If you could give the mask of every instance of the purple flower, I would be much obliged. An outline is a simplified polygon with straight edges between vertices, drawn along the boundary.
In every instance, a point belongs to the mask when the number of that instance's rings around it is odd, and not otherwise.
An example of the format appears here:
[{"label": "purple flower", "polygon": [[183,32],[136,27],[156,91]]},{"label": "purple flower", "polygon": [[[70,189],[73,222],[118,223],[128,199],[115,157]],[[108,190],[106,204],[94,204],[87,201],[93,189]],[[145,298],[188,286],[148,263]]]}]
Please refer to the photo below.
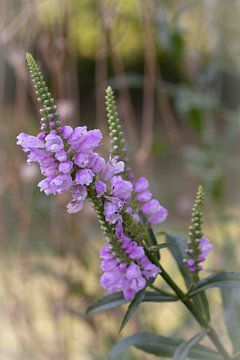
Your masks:
[{"label": "purple flower", "polygon": [[209,240],[205,237],[202,237],[199,242],[199,246],[201,251],[201,256],[205,258],[206,258],[206,257],[213,248],[213,246]]},{"label": "purple flower", "polygon": [[144,177],[142,177],[138,179],[134,186],[134,191],[138,193],[141,192],[148,190],[149,184],[148,180]]},{"label": "purple flower", "polygon": [[115,176],[111,179],[110,183],[111,189],[111,195],[119,198],[125,201],[127,201],[130,199],[133,187],[131,183],[129,181],[123,180],[124,179],[120,176]]},{"label": "purple flower", "polygon": [[87,127],[85,126],[81,126],[83,127],[76,127],[73,131],[71,135],[68,139],[68,144],[72,145],[76,150],[79,144],[79,143],[83,137],[87,134]]},{"label": "purple flower", "polygon": [[17,136],[18,142],[17,140],[17,145],[23,146],[22,147],[24,151],[28,151],[35,148],[36,149],[40,149],[45,147],[44,143],[42,140],[37,137],[23,133],[21,133]]},{"label": "purple flower", "polygon": [[108,244],[104,246],[105,247],[101,249],[100,252],[100,258],[104,260],[105,259],[113,259],[113,256],[111,252],[112,248],[111,245]]},{"label": "purple flower", "polygon": [[95,189],[97,193],[97,196],[100,197],[105,193],[106,193],[107,187],[105,183],[99,180],[98,179],[95,183]]},{"label": "purple flower", "polygon": [[92,150],[99,146],[102,139],[102,135],[100,130],[98,129],[88,131],[84,136],[82,136],[79,140],[77,148],[81,151]]},{"label": "purple flower", "polygon": [[143,213],[146,215],[150,224],[155,224],[162,223],[166,218],[168,214],[168,211],[163,207],[159,204],[158,200],[154,199],[151,200],[143,205],[142,208]]},{"label": "purple flower", "polygon": [[45,139],[46,141],[46,149],[47,151],[55,153],[60,151],[64,149],[64,146],[62,138],[58,135],[54,134],[52,130],[50,133],[50,134],[47,135]]},{"label": "purple flower", "polygon": [[64,161],[66,162],[61,162],[58,167],[58,170],[63,173],[68,173],[72,170],[73,166],[73,163],[70,161]]},{"label": "purple flower", "polygon": [[44,179],[38,183],[38,188],[39,186],[41,192],[42,190],[46,195],[55,194],[54,190],[51,186],[51,181],[53,177],[48,177]]},{"label": "purple flower", "polygon": [[155,265],[151,263],[151,261],[146,257],[148,256],[145,256],[139,260],[140,265],[143,267],[143,273],[144,275],[147,279],[154,278],[160,273],[160,269]]},{"label": "purple flower", "polygon": [[63,162],[67,160],[67,152],[63,150],[61,150],[55,153],[55,157],[59,162]]},{"label": "purple flower", "polygon": [[75,179],[76,184],[83,185],[88,185],[93,181],[94,173],[89,169],[81,169],[83,170],[79,170],[76,174]]},{"label": "purple flower", "polygon": [[85,202],[81,201],[76,202],[72,201],[68,203],[66,207],[67,208],[67,212],[70,213],[76,213],[82,210],[84,203]]},{"label": "purple flower", "polygon": [[58,166],[57,162],[55,162],[55,159],[47,153],[45,157],[44,157],[40,160],[39,161],[40,168],[41,172],[44,176],[48,176],[56,174]]},{"label": "purple flower", "polygon": [[192,267],[195,263],[196,262],[192,259],[188,259],[187,261],[187,265],[190,267]]},{"label": "purple flower", "polygon": [[73,132],[73,128],[70,126],[64,126],[62,129],[62,135],[63,139],[67,139],[71,136]]},{"label": "purple flower", "polygon": [[146,202],[150,200],[151,200],[152,194],[149,190],[144,190],[144,191],[138,194],[137,195],[136,197],[139,202]]},{"label": "purple flower", "polygon": [[142,210],[144,214],[144,215],[149,216],[156,214],[161,208],[160,204],[159,204],[158,200],[154,199],[151,200],[142,206]]},{"label": "purple flower", "polygon": [[94,173],[98,173],[102,171],[106,166],[106,162],[105,161],[100,155],[96,153],[92,153],[90,156],[89,164],[89,168],[91,168]]},{"label": "purple flower", "polygon": [[103,171],[103,180],[105,181],[109,180],[115,175],[124,171],[124,166],[125,166],[123,161],[118,161],[118,157],[114,157],[109,159]]},{"label": "purple flower", "polygon": [[38,185],[40,189],[40,191],[44,191],[46,195],[53,194],[61,194],[67,191],[68,191],[72,184],[72,180],[70,175],[68,174],[60,174],[58,175],[48,176],[47,178],[41,181]]},{"label": "purple flower", "polygon": [[50,186],[54,189],[54,193],[58,194],[62,194],[69,190],[72,184],[72,179],[70,174],[62,174],[55,176],[51,181]]},{"label": "purple flower", "polygon": [[77,186],[74,186],[72,190],[72,200],[67,205],[67,212],[70,213],[74,213],[78,212],[82,209],[84,202],[87,197],[87,190],[85,186],[81,185]]},{"label": "purple flower", "polygon": [[104,215],[106,219],[106,221],[112,224],[115,224],[119,219],[121,215],[120,216],[119,212],[121,208],[120,203],[115,202],[111,201],[105,201],[104,206]]},{"label": "purple flower", "polygon": [[27,162],[28,163],[36,162],[41,163],[42,160],[49,157],[49,155],[45,150],[39,149],[32,149],[29,153],[28,155]]},{"label": "purple flower", "polygon": [[155,224],[159,224],[163,223],[166,219],[168,215],[168,212],[166,208],[165,210],[165,208],[161,206],[161,208],[154,214],[150,216],[149,215],[148,222],[153,225]]},{"label": "purple flower", "polygon": [[89,153],[80,152],[78,153],[74,156],[74,163],[80,167],[82,168],[86,168],[89,164]]}]

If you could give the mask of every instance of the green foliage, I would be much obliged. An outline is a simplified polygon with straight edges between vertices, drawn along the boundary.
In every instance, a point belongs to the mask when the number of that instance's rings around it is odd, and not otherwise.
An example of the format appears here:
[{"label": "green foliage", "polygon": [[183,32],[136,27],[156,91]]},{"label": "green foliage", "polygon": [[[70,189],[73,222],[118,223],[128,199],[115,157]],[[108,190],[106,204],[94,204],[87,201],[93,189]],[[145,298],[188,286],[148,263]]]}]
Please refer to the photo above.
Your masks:
[{"label": "green foliage", "polygon": [[[239,352],[240,350],[240,288],[235,288],[223,287],[222,286],[221,291],[223,302],[224,314],[225,322],[229,337],[231,341],[233,347],[233,351],[235,352]],[[240,354],[239,357],[240,359]]]},{"label": "green foliage", "polygon": [[192,296],[198,294],[198,293],[204,291],[202,290],[218,287],[220,288],[225,287],[240,287],[240,273],[232,272],[218,272],[206,278],[201,280],[194,286],[189,295]]},{"label": "green foliage", "polygon": [[188,357],[189,352],[192,347],[200,342],[205,337],[206,333],[207,332],[200,332],[190,339],[185,341],[181,344],[179,346],[176,350],[173,357],[173,360],[186,360]]},{"label": "green foliage", "polygon": [[[112,309],[119,306],[127,303],[127,302],[123,296],[122,292],[118,292],[106,296],[97,300],[97,301],[89,306],[87,310],[87,315],[90,315]],[[146,291],[144,292],[144,296],[141,301],[144,302],[174,302],[178,300],[179,299],[175,296],[170,294],[165,293],[165,292],[158,289],[158,292],[152,291]]]},{"label": "green foliage", "polygon": [[120,326],[119,332],[121,332],[131,318],[135,313],[139,306],[143,300],[145,295],[145,289],[143,289],[136,294],[134,298],[129,305],[127,310],[124,316]]},{"label": "green foliage", "polygon": [[[110,355],[109,360],[113,360],[116,356],[120,354],[128,348],[132,346],[136,347],[136,348],[148,353],[153,354],[160,357],[167,357],[172,358],[177,348],[184,342],[183,340],[154,334],[152,333],[142,332],[144,333],[138,333],[125,338],[118,342],[114,347]],[[198,360],[220,360],[223,358],[218,353],[202,345],[194,344],[190,349],[188,354],[188,358]]]},{"label": "green foliage", "polygon": [[187,267],[184,261],[185,255],[185,250],[187,245],[187,241],[184,238],[177,235],[173,235],[166,233],[165,235],[166,239],[166,243],[170,245],[169,250],[176,262],[181,274],[182,274],[185,284],[187,288],[191,285],[192,281],[192,279]]}]

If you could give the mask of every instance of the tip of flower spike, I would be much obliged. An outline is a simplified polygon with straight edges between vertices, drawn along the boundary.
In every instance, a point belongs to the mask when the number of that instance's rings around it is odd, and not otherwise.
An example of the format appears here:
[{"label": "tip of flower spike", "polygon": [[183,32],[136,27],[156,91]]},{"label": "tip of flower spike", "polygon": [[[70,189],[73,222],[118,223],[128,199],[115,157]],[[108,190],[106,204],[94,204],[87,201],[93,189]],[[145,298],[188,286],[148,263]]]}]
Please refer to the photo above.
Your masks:
[{"label": "tip of flower spike", "polygon": [[198,188],[197,193],[205,194],[204,193],[204,189],[202,185],[199,185]]},{"label": "tip of flower spike", "polygon": [[34,60],[34,59],[31,53],[27,52],[26,55],[26,60],[29,64],[29,62]]},{"label": "tip of flower spike", "polygon": [[109,84],[106,89],[106,93],[113,93],[113,90],[111,86]]}]

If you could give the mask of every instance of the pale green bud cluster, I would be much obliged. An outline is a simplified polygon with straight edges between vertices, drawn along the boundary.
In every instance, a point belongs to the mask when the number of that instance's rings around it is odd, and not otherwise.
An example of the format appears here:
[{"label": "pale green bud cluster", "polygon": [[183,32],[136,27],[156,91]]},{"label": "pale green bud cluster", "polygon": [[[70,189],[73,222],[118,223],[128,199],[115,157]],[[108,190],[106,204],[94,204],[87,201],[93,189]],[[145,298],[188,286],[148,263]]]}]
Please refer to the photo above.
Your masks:
[{"label": "pale green bud cluster", "polygon": [[199,185],[197,192],[195,202],[192,211],[191,225],[189,228],[189,237],[192,242],[193,242],[199,239],[203,236],[203,231],[202,233],[203,227],[203,219],[202,210],[204,199],[204,194],[203,187]]},{"label": "pale green bud cluster", "polygon": [[111,87],[109,85],[106,90],[106,94],[105,98],[106,100],[106,110],[110,136],[111,137],[112,153],[113,156],[118,156],[120,160],[127,161],[127,154],[126,143],[120,120],[119,121],[118,113],[117,113],[115,100],[114,93]]},{"label": "pale green bud cluster", "polygon": [[47,128],[52,120],[55,122],[57,127],[59,125],[57,122],[58,116],[56,112],[57,108],[55,104],[54,105],[54,100],[49,91],[40,69],[38,65],[35,60],[31,54],[27,53],[26,55],[26,59],[29,70],[34,86],[37,99],[41,106],[40,112],[42,117],[41,120],[42,124],[45,124]]}]

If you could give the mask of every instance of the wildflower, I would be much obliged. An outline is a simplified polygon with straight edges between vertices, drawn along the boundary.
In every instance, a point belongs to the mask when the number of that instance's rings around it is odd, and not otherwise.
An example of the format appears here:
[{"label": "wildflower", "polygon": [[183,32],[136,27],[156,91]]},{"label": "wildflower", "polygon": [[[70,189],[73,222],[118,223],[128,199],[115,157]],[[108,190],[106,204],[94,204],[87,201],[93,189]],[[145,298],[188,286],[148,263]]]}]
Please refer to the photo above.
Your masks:
[{"label": "wildflower", "polygon": [[131,195],[133,187],[133,186],[130,182],[123,179],[122,176],[115,176],[111,179],[110,183],[111,189],[111,195],[115,197],[117,197],[127,202],[130,200]]},{"label": "wildflower", "polygon": [[99,180],[98,179],[95,183],[95,189],[98,197],[100,197],[106,193],[107,187],[105,183]]},{"label": "wildflower", "polygon": [[103,175],[102,176],[104,181],[110,180],[113,176],[119,173],[123,172],[125,166],[123,161],[118,161],[118,157],[117,156],[113,158],[111,158],[109,159],[103,171]]},{"label": "wildflower", "polygon": [[190,239],[188,242],[188,248],[186,249],[187,257],[185,260],[190,272],[192,273],[195,280],[197,280],[198,274],[203,268],[203,267],[200,263],[205,261],[207,256],[213,247],[210,241],[205,237],[203,237],[202,228],[202,222],[203,224],[202,215],[202,208],[203,204],[204,196],[203,188],[200,186],[197,191],[196,198],[192,211],[191,225],[189,228],[189,235]]},{"label": "wildflower", "polygon": [[93,180],[94,173],[89,169],[80,169],[82,170],[78,170],[76,174],[75,179],[76,184],[83,185],[89,185]]},{"label": "wildflower", "polygon": [[[128,214],[133,221],[134,226],[141,221],[140,214],[145,216],[149,224],[155,224],[163,222],[167,215],[167,210],[161,206],[157,200],[152,198],[147,178],[142,177],[133,183],[134,176],[129,166],[126,151],[126,145],[120,123],[115,110],[113,91],[108,87],[107,94],[107,113],[112,141],[112,153],[106,161],[96,150],[101,144],[102,136],[100,129],[88,130],[86,126],[79,126],[75,128],[68,126],[62,126],[57,114],[56,108],[38,67],[33,58],[28,54],[28,62],[39,99],[42,105],[41,132],[36,136],[20,133],[17,138],[17,144],[23,147],[23,151],[28,153],[28,163],[37,162],[44,178],[38,185],[41,191],[48,195],[62,194],[67,192],[71,193],[71,199],[67,206],[67,211],[74,214],[83,208],[85,200],[89,197],[94,205],[102,227],[109,243],[101,251],[99,256],[102,260],[101,267],[104,272],[100,280],[101,286],[110,292],[122,291],[126,300],[131,300],[138,291],[145,288],[148,280],[157,276],[161,270],[149,260],[141,243],[125,226],[124,214]],[[201,249],[199,261],[204,258],[209,250],[209,244],[203,239],[200,245]]]},{"label": "wildflower", "polygon": [[142,210],[143,214],[147,217],[148,222],[151,224],[155,224],[162,223],[166,218],[168,214],[168,211],[163,207],[159,204],[158,200],[154,199],[151,200],[147,202],[142,206]]}]

